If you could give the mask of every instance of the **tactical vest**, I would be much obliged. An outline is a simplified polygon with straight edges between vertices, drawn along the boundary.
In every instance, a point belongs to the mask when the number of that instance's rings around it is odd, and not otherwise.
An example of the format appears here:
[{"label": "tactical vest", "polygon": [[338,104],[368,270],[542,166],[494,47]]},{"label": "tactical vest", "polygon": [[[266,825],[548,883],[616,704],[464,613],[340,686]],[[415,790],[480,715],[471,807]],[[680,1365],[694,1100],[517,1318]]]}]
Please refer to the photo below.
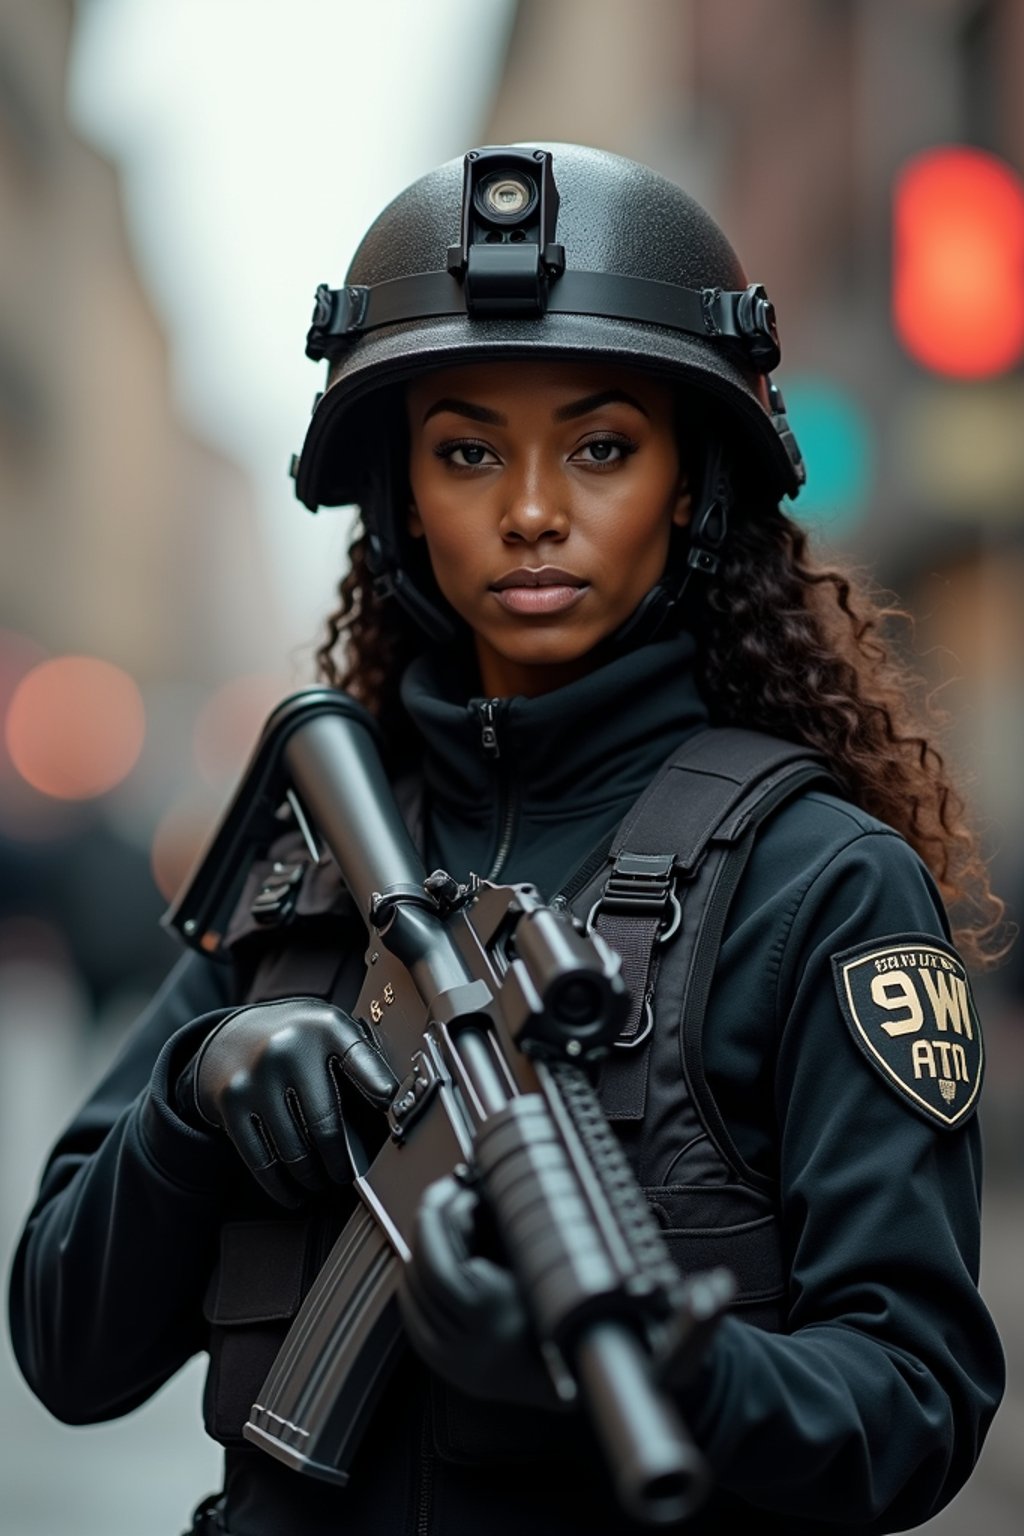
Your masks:
[{"label": "tactical vest", "polygon": [[[754,732],[727,728],[703,730],[676,749],[607,844],[594,851],[553,900],[596,928],[620,954],[634,1008],[599,1078],[601,1099],[683,1274],[725,1264],[738,1279],[733,1309],[746,1321],[773,1332],[785,1329],[785,1279],[774,1185],[740,1156],[713,1099],[702,1067],[702,1024],[729,908],[760,826],[778,807],[813,784],[835,788],[820,757],[808,749]],[[328,1208],[297,1218],[243,1212],[222,1229],[221,1254],[206,1297],[211,1359],[205,1406],[208,1432],[226,1444],[242,1444],[241,1429],[300,1302],[352,1209],[355,1196],[341,1189]],[[236,969],[239,1002],[315,994],[351,1008],[362,983],[366,930],[332,863],[314,864],[299,832],[285,834],[251,870],[224,942]],[[430,1389],[434,1445],[441,1457],[461,1463],[565,1460],[577,1432],[563,1418],[469,1399],[432,1378]],[[420,784],[410,777],[395,788],[413,838],[422,846]]]}]

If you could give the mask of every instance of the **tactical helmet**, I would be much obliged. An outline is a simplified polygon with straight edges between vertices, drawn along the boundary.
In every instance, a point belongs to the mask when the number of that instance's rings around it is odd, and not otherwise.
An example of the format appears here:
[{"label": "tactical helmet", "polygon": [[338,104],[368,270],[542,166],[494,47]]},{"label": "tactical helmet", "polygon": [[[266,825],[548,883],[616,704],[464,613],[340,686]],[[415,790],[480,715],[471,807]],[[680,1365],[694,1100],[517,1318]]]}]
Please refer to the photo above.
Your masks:
[{"label": "tactical helmet", "polygon": [[[739,444],[744,461],[773,495],[796,494],[804,477],[802,458],[786,418],[781,393],[767,376],[780,360],[774,310],[762,286],[749,283],[723,232],[700,205],[675,185],[643,165],[593,148],[559,144],[482,148],[441,166],[406,189],[379,215],[360,244],[341,288],[318,288],[306,355],[329,362],[327,389],[317,398],[301,452],[292,462],[297,496],[309,509],[363,500],[374,425],[390,388],[429,369],[489,359],[555,357],[619,362],[676,381],[704,406],[715,428],[703,502],[691,524],[691,565],[715,568],[712,548],[724,529],[709,512],[723,450]],[[396,524],[367,529],[382,581],[402,585],[402,539]]]}]

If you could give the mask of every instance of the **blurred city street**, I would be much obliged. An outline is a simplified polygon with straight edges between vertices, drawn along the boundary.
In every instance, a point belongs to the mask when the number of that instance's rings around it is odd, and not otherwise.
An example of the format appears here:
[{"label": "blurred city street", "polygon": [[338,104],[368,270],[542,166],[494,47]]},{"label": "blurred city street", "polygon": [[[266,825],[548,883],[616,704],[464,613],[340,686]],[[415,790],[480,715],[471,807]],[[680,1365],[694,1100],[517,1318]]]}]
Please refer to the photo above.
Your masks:
[{"label": "blurred city street", "polygon": [[[890,651],[920,673],[944,759],[964,788],[994,887],[1019,925],[1024,910],[1024,0],[373,0],[0,0],[0,1252],[5,1276],[49,1146],[91,1089],[177,954],[159,921],[221,814],[270,708],[317,677],[316,656],[359,523],[355,506],[305,511],[287,471],[325,377],[303,351],[316,284],[340,284],[360,234],[401,187],[473,145],[582,142],[643,162],[691,193],[729,231],[750,277],[769,289],[785,344],[777,378],[808,469],[808,484],[786,508],[825,562],[872,575]],[[5,1326],[0,1347],[0,1530],[3,1536],[179,1536],[196,1501],[220,1484],[220,1453],[201,1428],[202,1359],[122,1422],[73,1429],[54,1422],[19,1377]],[[983,1289],[1005,1340],[1010,1386],[973,1479],[925,1529],[946,1536],[1020,1536],[1024,1507],[1024,939],[977,988],[987,1041]]]}]

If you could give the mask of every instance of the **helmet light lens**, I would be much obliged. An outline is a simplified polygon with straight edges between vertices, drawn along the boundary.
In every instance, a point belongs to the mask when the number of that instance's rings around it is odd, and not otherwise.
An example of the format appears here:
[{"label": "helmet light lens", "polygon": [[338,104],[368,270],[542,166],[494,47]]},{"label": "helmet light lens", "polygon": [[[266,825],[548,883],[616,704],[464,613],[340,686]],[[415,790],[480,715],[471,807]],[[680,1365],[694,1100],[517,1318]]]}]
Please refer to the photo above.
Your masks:
[{"label": "helmet light lens", "polygon": [[486,179],[477,191],[477,203],[479,211],[489,220],[504,223],[518,223],[531,212],[536,203],[538,195],[536,185],[526,178],[511,172],[499,172]]}]

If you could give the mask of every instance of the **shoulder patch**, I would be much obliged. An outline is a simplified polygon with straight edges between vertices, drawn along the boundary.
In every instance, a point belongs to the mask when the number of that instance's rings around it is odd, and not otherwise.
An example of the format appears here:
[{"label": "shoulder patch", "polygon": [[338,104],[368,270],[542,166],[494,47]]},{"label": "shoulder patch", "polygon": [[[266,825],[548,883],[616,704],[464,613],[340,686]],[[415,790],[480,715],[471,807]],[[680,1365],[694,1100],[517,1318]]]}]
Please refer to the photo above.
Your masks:
[{"label": "shoulder patch", "polygon": [[931,1123],[950,1128],[963,1124],[975,1107],[982,1080],[984,1059],[982,1035],[966,971],[955,950],[941,939],[926,935],[905,933],[860,945],[831,957],[840,1010],[859,1049],[885,1082]]}]

